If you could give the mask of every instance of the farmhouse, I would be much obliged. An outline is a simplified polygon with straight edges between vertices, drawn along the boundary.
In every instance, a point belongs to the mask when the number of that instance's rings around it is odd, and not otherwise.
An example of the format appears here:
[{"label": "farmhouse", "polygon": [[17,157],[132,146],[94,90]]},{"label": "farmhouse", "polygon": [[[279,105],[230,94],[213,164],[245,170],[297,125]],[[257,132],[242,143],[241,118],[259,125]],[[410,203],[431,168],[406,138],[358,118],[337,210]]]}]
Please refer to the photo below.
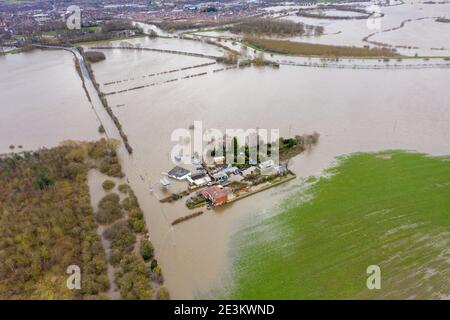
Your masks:
[{"label": "farmhouse", "polygon": [[211,180],[211,178],[205,173],[202,172],[193,174],[187,176],[187,181],[188,179],[189,183],[197,187],[199,187],[207,185]]},{"label": "farmhouse", "polygon": [[216,185],[205,188],[202,192],[202,195],[211,202],[213,206],[218,206],[222,205],[226,203],[228,199],[228,196],[232,194],[232,190],[229,188]]},{"label": "farmhouse", "polygon": [[190,171],[179,166],[176,166],[167,173],[168,176],[175,179],[180,180],[186,179],[190,173]]}]

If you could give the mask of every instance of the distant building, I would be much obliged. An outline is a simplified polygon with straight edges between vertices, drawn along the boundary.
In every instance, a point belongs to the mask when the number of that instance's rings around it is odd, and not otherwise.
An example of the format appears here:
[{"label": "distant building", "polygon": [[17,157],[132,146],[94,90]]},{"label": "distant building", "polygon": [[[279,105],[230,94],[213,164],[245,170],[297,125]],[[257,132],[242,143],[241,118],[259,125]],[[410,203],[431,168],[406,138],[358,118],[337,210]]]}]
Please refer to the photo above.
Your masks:
[{"label": "distant building", "polygon": [[223,172],[229,174],[227,173],[233,174],[237,174],[239,173],[239,169],[236,167],[231,165],[227,165],[229,166],[225,168],[221,171]]},{"label": "distant building", "polygon": [[202,172],[201,173],[197,173],[193,174],[187,176],[188,181],[193,185],[194,185],[198,187],[204,186],[211,182],[211,178],[206,174]]},{"label": "distant building", "polygon": [[179,166],[177,166],[175,167],[167,173],[168,176],[175,179],[180,180],[186,179],[190,173],[190,171]]},{"label": "distant building", "polygon": [[230,188],[218,186],[216,184],[215,186],[211,186],[206,188],[202,191],[202,195],[211,202],[213,206],[219,206],[224,204],[227,202],[229,195],[232,195],[232,192]]}]

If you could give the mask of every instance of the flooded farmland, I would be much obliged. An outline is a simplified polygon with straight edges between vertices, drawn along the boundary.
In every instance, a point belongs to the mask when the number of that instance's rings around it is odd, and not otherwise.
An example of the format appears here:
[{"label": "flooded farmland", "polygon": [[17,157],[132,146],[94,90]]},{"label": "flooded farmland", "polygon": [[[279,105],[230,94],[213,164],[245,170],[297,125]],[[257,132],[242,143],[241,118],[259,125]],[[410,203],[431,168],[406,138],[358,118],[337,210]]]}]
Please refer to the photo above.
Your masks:
[{"label": "flooded farmland", "polygon": [[[102,92],[107,94],[108,103],[119,120],[134,150],[132,157],[122,150],[120,154],[124,171],[141,204],[159,262],[163,269],[167,285],[174,299],[207,297],[228,280],[232,262],[229,258],[230,238],[238,228],[261,215],[267,214],[286,197],[297,190],[301,179],[320,173],[332,163],[336,157],[348,153],[391,149],[412,150],[435,155],[450,155],[450,92],[448,88],[450,69],[439,68],[402,70],[362,70],[302,67],[282,65],[279,69],[254,67],[213,72],[224,67],[207,58],[139,50],[103,49],[106,59],[92,66]],[[172,148],[171,133],[178,128],[188,129],[196,121],[202,121],[204,129],[246,129],[253,128],[280,129],[281,136],[288,137],[315,131],[321,133],[318,147],[293,159],[289,167],[299,176],[296,180],[203,215],[174,227],[171,222],[189,213],[183,199],[170,204],[163,204],[158,201],[169,193],[159,187],[159,177],[174,166],[169,156]],[[2,116],[0,120],[0,153],[8,152],[10,144],[23,145],[24,149],[36,149],[43,146],[53,146],[66,139],[95,140],[99,123],[83,90],[80,78],[74,68],[73,55],[67,51],[37,51],[0,58],[0,79]],[[216,56],[223,56],[223,49],[202,42],[177,39],[158,39],[136,38],[125,42],[135,46]],[[368,32],[354,24],[346,33],[320,37],[319,41],[344,45],[364,45],[359,42]],[[431,54],[430,47],[443,46],[449,51],[450,45],[438,39],[420,43],[425,49],[420,53]],[[407,42],[401,43],[386,34],[375,35],[373,39],[405,45],[416,40],[399,36]],[[107,45],[120,47],[125,41],[113,41]],[[181,190],[187,185],[175,182],[173,188]],[[334,33],[341,30],[339,25],[332,29],[320,21]],[[388,25],[394,26],[402,21],[403,16]],[[156,188],[154,193],[149,193],[149,184]],[[355,35],[355,39],[346,38],[348,33]],[[436,12],[423,12],[426,17]]]},{"label": "flooded farmland", "polygon": [[24,150],[33,150],[43,147],[50,147],[58,145],[62,140],[97,140],[99,136],[97,129],[99,125],[92,111],[87,97],[82,88],[82,82],[75,70],[74,57],[70,52],[62,51],[46,51],[36,50],[31,52],[4,56],[0,56],[0,108],[2,115],[0,119],[0,154],[10,152],[9,145],[15,145],[16,151],[20,151],[19,146]]}]

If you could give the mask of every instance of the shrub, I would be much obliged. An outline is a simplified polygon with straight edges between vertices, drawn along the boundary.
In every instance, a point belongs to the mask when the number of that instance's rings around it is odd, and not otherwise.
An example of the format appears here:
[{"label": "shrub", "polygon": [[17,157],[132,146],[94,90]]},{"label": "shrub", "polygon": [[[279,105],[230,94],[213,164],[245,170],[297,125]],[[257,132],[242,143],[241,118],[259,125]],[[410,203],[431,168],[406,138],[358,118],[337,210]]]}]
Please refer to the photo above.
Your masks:
[{"label": "shrub", "polygon": [[100,164],[100,168],[99,168],[101,172],[109,176],[116,177],[122,178],[125,175],[122,173],[121,166],[118,162],[117,156],[108,156],[103,159]]},{"label": "shrub", "polygon": [[163,287],[160,287],[157,292],[157,297],[156,295],[157,300],[170,300],[170,294],[167,288]]},{"label": "shrub", "polygon": [[98,210],[96,216],[96,220],[101,224],[109,224],[121,218],[122,216],[122,210],[120,204],[120,197],[115,193],[111,193],[102,198],[98,206]]},{"label": "shrub", "polygon": [[107,191],[108,191],[114,188],[115,187],[115,183],[111,180],[105,180],[102,184],[103,189]]},{"label": "shrub", "polygon": [[121,183],[118,187],[118,189],[120,192],[125,194],[129,192],[130,188],[128,185],[129,184],[124,183],[122,185]]},{"label": "shrub", "polygon": [[103,52],[92,51],[88,51],[83,54],[87,61],[90,62],[94,63],[97,62],[104,60],[106,58]]},{"label": "shrub", "polygon": [[123,299],[151,299],[152,293],[150,286],[148,273],[144,263],[135,256],[130,254],[124,256],[120,261],[118,269],[115,273],[115,281],[120,291],[120,293]]},{"label": "shrub", "polygon": [[144,220],[142,220],[130,219],[129,222],[130,226],[136,234],[137,233],[143,233],[146,231],[145,224]]},{"label": "shrub", "polygon": [[103,234],[107,240],[109,240],[111,244],[111,248],[119,250],[123,252],[132,252],[133,248],[136,241],[136,237],[135,235],[126,221],[122,221],[114,224],[106,230],[105,230]]},{"label": "shrub", "polygon": [[151,260],[149,259],[153,258],[154,253],[154,249],[150,241],[146,239],[145,239],[141,241],[140,247],[140,251],[142,258],[146,261]]},{"label": "shrub", "polygon": [[130,191],[130,195],[126,198],[122,200],[122,206],[123,206],[125,210],[129,211],[135,208],[139,207],[138,201],[135,195],[131,192]]}]

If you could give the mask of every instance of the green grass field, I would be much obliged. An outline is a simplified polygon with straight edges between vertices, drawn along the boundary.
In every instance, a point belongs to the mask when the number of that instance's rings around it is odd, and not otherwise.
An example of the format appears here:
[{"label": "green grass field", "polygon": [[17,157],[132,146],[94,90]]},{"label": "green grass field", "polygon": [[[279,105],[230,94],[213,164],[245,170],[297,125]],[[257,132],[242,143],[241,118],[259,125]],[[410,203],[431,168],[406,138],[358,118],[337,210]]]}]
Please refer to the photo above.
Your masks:
[{"label": "green grass field", "polygon": [[[450,157],[432,157],[420,154],[395,151],[387,151],[380,153],[356,154],[341,158],[338,166],[331,168],[322,179],[309,179],[309,187],[288,200],[279,213],[239,232],[234,239],[232,282],[226,293],[226,298],[247,299],[338,299],[357,298],[363,299],[430,298],[450,298]],[[368,290],[366,286],[366,268],[370,265],[379,265],[381,269],[381,290]]]}]

